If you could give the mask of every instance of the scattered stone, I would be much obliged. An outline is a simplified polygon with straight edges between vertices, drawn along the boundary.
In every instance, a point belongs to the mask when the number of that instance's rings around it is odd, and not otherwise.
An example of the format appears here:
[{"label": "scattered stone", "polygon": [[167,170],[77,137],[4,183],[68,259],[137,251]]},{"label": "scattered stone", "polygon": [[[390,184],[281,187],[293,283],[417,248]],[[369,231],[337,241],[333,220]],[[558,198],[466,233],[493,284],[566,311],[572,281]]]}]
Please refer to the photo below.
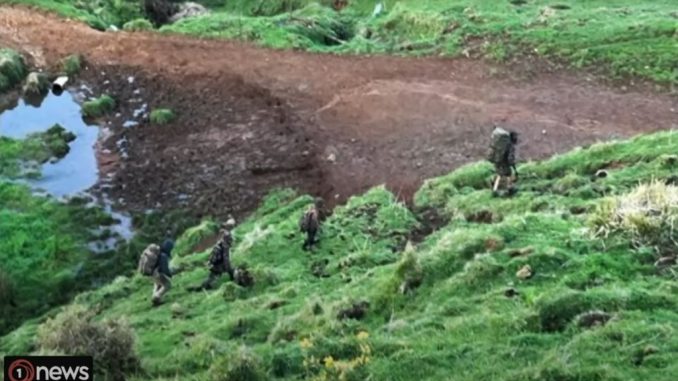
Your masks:
[{"label": "scattered stone", "polygon": [[330,154],[327,158],[327,162],[328,161],[332,163],[335,163],[336,161],[336,155],[334,153]]},{"label": "scattered stone", "polygon": [[521,268],[521,269],[517,271],[516,275],[519,279],[524,280],[530,279],[533,275],[533,271],[530,265],[526,265]]},{"label": "scattered stone", "polygon": [[595,310],[583,313],[577,316],[576,322],[579,327],[585,328],[589,328],[597,326],[602,326],[606,324],[612,317],[612,315],[602,311]]},{"label": "scattered stone", "polygon": [[360,320],[364,318],[370,305],[368,301],[361,301],[353,303],[349,308],[342,309],[338,312],[337,317],[339,320],[352,319],[356,320]]}]

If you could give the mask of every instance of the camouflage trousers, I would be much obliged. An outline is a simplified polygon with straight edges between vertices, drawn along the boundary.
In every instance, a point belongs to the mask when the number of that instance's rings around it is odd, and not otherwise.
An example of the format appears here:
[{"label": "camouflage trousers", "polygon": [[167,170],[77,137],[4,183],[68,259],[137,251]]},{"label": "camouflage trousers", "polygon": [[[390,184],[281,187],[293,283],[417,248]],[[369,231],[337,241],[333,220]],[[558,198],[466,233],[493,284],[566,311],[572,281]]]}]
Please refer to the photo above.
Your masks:
[{"label": "camouflage trousers", "polygon": [[154,286],[152,296],[152,302],[155,304],[160,303],[163,296],[168,292],[171,287],[171,282],[170,278],[166,275],[157,271],[153,274],[153,278]]},{"label": "camouflage trousers", "polygon": [[318,242],[316,238],[318,231],[315,229],[309,229],[306,233],[307,237],[302,247],[303,250],[307,250],[312,249],[313,246]]}]

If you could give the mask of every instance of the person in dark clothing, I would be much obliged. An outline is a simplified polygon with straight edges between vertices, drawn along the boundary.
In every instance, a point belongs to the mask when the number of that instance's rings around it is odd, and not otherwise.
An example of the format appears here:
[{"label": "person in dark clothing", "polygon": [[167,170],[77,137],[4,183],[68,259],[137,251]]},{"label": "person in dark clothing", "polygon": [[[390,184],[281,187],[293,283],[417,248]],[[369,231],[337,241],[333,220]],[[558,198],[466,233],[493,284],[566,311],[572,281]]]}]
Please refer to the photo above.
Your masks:
[{"label": "person in dark clothing", "polygon": [[168,292],[171,287],[171,279],[172,275],[169,264],[171,259],[171,253],[174,247],[174,243],[171,239],[166,239],[161,246],[161,251],[158,260],[157,267],[152,276],[154,282],[154,286],[152,298],[152,304],[155,306],[162,304],[162,297]]},{"label": "person in dark clothing", "polygon": [[508,131],[496,126],[493,132],[493,143],[491,147],[491,160],[495,167],[496,176],[493,182],[492,192],[494,196],[499,195],[499,189],[504,182],[509,195],[513,195],[516,191],[514,183],[518,176],[516,165],[516,152],[515,148],[518,142],[518,134],[514,131]]},{"label": "person in dark clothing", "polygon": [[306,233],[306,239],[303,244],[302,248],[304,251],[311,250],[316,243],[318,242],[316,238],[320,228],[322,213],[324,202],[321,198],[316,198],[314,203],[302,216],[299,223],[300,230],[302,233]]},{"label": "person in dark clothing", "polygon": [[231,282],[235,278],[233,269],[230,262],[230,252],[233,242],[231,230],[235,225],[235,220],[230,219],[224,224],[224,228],[220,241],[216,243],[213,248],[207,264],[209,268],[209,273],[208,277],[200,286],[189,288],[189,291],[197,291],[213,289],[215,287],[215,283],[225,272],[229,275]]}]

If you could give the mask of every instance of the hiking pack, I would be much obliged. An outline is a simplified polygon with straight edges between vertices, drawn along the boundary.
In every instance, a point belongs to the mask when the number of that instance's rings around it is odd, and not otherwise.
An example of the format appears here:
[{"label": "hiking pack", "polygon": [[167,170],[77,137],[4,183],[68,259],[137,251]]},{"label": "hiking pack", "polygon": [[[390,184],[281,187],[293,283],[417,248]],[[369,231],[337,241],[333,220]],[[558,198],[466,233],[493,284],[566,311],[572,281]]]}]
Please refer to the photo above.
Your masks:
[{"label": "hiking pack", "polygon": [[311,208],[303,215],[300,221],[299,225],[301,232],[307,232],[318,228],[318,212],[316,208]]},{"label": "hiking pack", "polygon": [[501,164],[505,162],[512,144],[510,132],[498,127],[492,132],[492,139],[490,149],[488,156],[488,161],[494,164]]},{"label": "hiking pack", "polygon": [[161,250],[157,244],[151,244],[142,253],[139,261],[138,270],[142,275],[147,276],[151,276],[158,267]]}]

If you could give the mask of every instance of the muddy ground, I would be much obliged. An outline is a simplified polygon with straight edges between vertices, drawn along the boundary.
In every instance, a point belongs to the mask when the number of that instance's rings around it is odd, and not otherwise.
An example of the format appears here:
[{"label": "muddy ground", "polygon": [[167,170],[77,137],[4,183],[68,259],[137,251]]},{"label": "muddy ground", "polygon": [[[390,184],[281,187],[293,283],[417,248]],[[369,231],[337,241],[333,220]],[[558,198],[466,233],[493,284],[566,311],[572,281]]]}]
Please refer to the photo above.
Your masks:
[{"label": "muddy ground", "polygon": [[[424,179],[449,172],[460,165],[483,158],[492,123],[499,123],[522,133],[519,154],[522,160],[541,158],[597,141],[675,127],[678,116],[678,101],[673,96],[606,86],[584,75],[516,67],[509,68],[463,59],[331,56],[263,49],[240,43],[140,33],[99,32],[80,24],[22,8],[0,7],[0,45],[14,46],[30,56],[34,66],[50,66],[68,54],[81,53],[88,63],[80,79],[92,85],[95,92],[109,93],[121,102],[110,121],[111,136],[103,144],[102,169],[113,177],[105,186],[131,210],[186,207],[198,214],[242,214],[252,209],[269,188],[290,186],[337,201],[383,182],[407,200]],[[143,121],[137,127],[122,127],[145,102],[150,107],[171,107],[179,117],[167,126],[155,126]]]}]

